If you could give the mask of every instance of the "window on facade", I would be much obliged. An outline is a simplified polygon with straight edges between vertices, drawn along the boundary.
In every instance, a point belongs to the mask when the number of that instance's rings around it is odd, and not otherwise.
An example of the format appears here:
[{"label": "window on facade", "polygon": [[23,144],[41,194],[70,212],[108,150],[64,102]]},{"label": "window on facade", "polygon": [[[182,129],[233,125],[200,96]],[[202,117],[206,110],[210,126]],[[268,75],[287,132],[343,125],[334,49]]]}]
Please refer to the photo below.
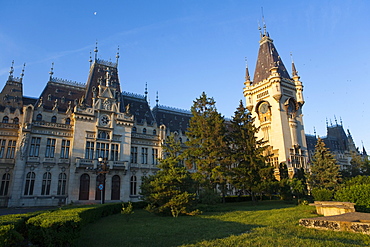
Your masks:
[{"label": "window on facade", "polygon": [[6,155],[6,159],[14,159],[15,149],[16,145],[16,141],[14,140],[9,140],[8,143],[7,151]]},{"label": "window on facade", "polygon": [[96,145],[96,150],[95,159],[98,159],[100,157],[104,159],[108,159],[109,149],[109,144],[107,143],[97,142]]},{"label": "window on facade", "polygon": [[153,135],[156,135],[157,131],[156,133],[156,129],[153,130]]},{"label": "window on facade", "polygon": [[158,163],[158,149],[154,148],[152,148],[152,165],[157,165]]},{"label": "window on facade", "polygon": [[4,139],[0,139],[0,158],[4,158],[6,145],[6,140]]},{"label": "window on facade", "polygon": [[135,164],[137,163],[138,149],[137,147],[131,147],[131,163]]},{"label": "window on facade", "polygon": [[130,195],[136,195],[137,193],[137,180],[136,176],[131,176],[130,183]]},{"label": "window on facade", "polygon": [[53,123],[56,123],[57,121],[57,117],[55,116],[54,115],[51,119],[52,124]]},{"label": "window on facade", "polygon": [[109,132],[105,131],[99,131],[98,134],[98,138],[101,139],[109,139],[110,137]]},{"label": "window on facade", "polygon": [[31,142],[29,156],[32,157],[38,157],[39,155],[40,146],[41,138],[39,137],[32,137]]},{"label": "window on facade", "polygon": [[66,118],[65,123],[65,124],[70,125],[71,119],[70,118]]},{"label": "window on facade", "polygon": [[147,133],[147,129],[145,128],[143,128],[143,134],[146,134]]},{"label": "window on facade", "polygon": [[36,117],[36,121],[42,121],[42,115],[40,114],[39,113]]},{"label": "window on facade", "polygon": [[61,147],[60,158],[67,159],[69,158],[70,142],[69,140],[62,140]]},{"label": "window on facade", "polygon": [[96,143],[87,141],[86,144],[85,155],[85,159],[93,159],[94,149],[94,144]]},{"label": "window on facade", "polygon": [[45,153],[45,157],[50,158],[54,158],[55,151],[55,147],[56,139],[52,139],[48,138],[47,141],[47,143]]},{"label": "window on facade", "polygon": [[51,173],[49,172],[45,172],[43,175],[42,186],[41,191],[41,195],[50,195],[51,178]]},{"label": "window on facade", "polygon": [[28,173],[27,173],[26,177],[26,181],[25,186],[24,195],[33,195],[34,186],[35,180],[35,174],[34,172],[30,172]]},{"label": "window on facade", "polygon": [[132,130],[133,133],[136,133],[137,129],[136,127],[133,127]]},{"label": "window on facade", "polygon": [[18,124],[19,123],[19,119],[20,118],[17,117],[13,118],[13,122],[14,124]]},{"label": "window on facade", "polygon": [[10,181],[10,175],[9,173],[5,173],[2,177],[2,179],[0,189],[0,196],[6,196],[8,194],[8,190]]},{"label": "window on facade", "polygon": [[119,145],[117,144],[111,144],[111,160],[116,161],[118,161],[119,157],[119,153],[118,148],[119,150]]},{"label": "window on facade", "polygon": [[142,158],[141,161],[142,164],[148,164],[148,148],[142,148],[141,157]]},{"label": "window on facade", "polygon": [[67,177],[66,173],[60,173],[58,177],[58,182],[57,195],[65,195],[66,193],[66,189]]},{"label": "window on facade", "polygon": [[8,116],[4,116],[2,122],[3,123],[8,123],[9,121],[9,117]]},{"label": "window on facade", "polygon": [[48,97],[47,97],[50,102],[52,99],[51,94],[48,94]]}]

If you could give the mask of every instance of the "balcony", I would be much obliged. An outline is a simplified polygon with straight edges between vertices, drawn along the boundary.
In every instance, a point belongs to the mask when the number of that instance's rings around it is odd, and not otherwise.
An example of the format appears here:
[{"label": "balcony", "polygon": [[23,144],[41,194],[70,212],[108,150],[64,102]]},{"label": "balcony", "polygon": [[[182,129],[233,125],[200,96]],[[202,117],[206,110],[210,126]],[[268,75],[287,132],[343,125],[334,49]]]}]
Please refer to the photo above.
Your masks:
[{"label": "balcony", "polygon": [[28,162],[37,163],[35,162],[39,163],[40,162],[40,158],[38,157],[27,157],[27,162]]},{"label": "balcony", "polygon": [[17,129],[19,128],[19,124],[9,123],[0,123],[0,129]]},{"label": "balcony", "polygon": [[41,127],[51,128],[56,129],[54,128],[60,129],[71,130],[73,126],[71,125],[66,124],[56,123],[41,121],[35,121],[31,124],[34,126]]}]

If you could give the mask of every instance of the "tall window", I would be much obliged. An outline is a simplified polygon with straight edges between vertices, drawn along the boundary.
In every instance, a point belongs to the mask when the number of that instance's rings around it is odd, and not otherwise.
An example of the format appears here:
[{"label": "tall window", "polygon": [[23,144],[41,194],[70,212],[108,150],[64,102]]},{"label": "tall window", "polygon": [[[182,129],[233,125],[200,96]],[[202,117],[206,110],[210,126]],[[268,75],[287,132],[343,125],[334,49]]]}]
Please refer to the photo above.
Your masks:
[{"label": "tall window", "polygon": [[136,195],[137,193],[137,180],[136,176],[131,176],[130,185],[130,194],[132,195]]},{"label": "tall window", "polygon": [[9,117],[8,116],[4,116],[2,122],[3,123],[8,123],[9,121]]},{"label": "tall window", "polygon": [[7,159],[14,159],[15,149],[16,145],[16,141],[14,140],[9,140],[8,143],[7,151],[6,156]]},{"label": "tall window", "polygon": [[66,173],[60,173],[58,177],[58,184],[57,195],[65,195],[66,193],[66,187],[67,177]]},{"label": "tall window", "polygon": [[116,161],[119,159],[119,153],[118,148],[119,150],[119,145],[117,144],[111,144],[111,160]]},{"label": "tall window", "polygon": [[96,145],[96,153],[95,157],[96,159],[100,157],[104,158],[108,158],[109,149],[109,145],[110,144],[106,143],[97,142]]},{"label": "tall window", "polygon": [[28,172],[26,176],[26,181],[25,186],[24,195],[33,195],[34,186],[35,180],[35,173],[33,172]]},{"label": "tall window", "polygon": [[153,135],[156,135],[157,134],[156,129],[153,129]]},{"label": "tall window", "polygon": [[8,193],[9,184],[10,180],[10,175],[9,173],[5,173],[2,177],[2,179],[0,189],[0,196],[6,196]]},{"label": "tall window", "polygon": [[19,123],[19,119],[20,118],[17,117],[13,118],[13,122],[14,124],[18,124]]},{"label": "tall window", "polygon": [[61,149],[60,158],[68,159],[69,157],[70,144],[70,140],[62,140]]},{"label": "tall window", "polygon": [[32,137],[31,142],[29,156],[32,157],[38,157],[39,155],[40,146],[41,138],[39,137]]},{"label": "tall window", "polygon": [[137,163],[138,149],[137,147],[131,147],[131,163],[137,164],[135,163]]},{"label": "tall window", "polygon": [[66,118],[65,123],[65,124],[70,125],[71,119],[70,118]]},{"label": "tall window", "polygon": [[55,158],[54,157],[55,151],[55,147],[56,139],[52,139],[48,138],[47,141],[46,149],[45,153],[45,157]]},{"label": "tall window", "polygon": [[142,163],[141,161],[142,164],[147,164],[148,162],[148,148],[142,148],[141,156],[142,160],[141,159]]},{"label": "tall window", "polygon": [[51,178],[51,173],[49,172],[45,172],[43,175],[42,186],[41,191],[41,195],[50,195]]},{"label": "tall window", "polygon": [[157,165],[158,163],[158,149],[154,148],[152,148],[152,165]]},{"label": "tall window", "polygon": [[143,128],[143,134],[146,134],[147,133],[147,129],[145,128]]},{"label": "tall window", "polygon": [[5,139],[0,139],[0,158],[4,158],[5,153],[6,141]]},{"label": "tall window", "polygon": [[42,115],[40,114],[39,113],[36,117],[36,121],[42,121]]},{"label": "tall window", "polygon": [[94,149],[94,144],[96,143],[87,141],[86,143],[85,156],[86,159],[93,159]]},{"label": "tall window", "polygon": [[56,123],[57,121],[57,117],[55,116],[54,115],[51,119],[52,124],[53,123]]}]

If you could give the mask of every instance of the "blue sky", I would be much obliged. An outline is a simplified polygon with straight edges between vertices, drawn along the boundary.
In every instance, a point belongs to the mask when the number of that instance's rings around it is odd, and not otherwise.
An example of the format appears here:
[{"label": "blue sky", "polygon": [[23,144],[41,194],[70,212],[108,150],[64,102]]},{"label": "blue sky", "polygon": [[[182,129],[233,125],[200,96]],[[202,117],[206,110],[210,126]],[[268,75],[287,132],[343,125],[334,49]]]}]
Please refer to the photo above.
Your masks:
[{"label": "blue sky", "polygon": [[254,71],[259,44],[258,20],[261,22],[261,6],[263,8],[267,29],[287,69],[291,68],[291,51],[304,88],[305,104],[303,108],[306,133],[314,134],[314,126],[318,135],[326,136],[326,120],[335,124],[335,115],[339,124],[342,118],[344,129],[349,128],[357,146],[362,147],[361,141],[370,151],[370,132],[366,129],[370,121],[369,97],[370,85],[369,43],[370,2],[365,0],[349,1],[307,1],[183,0],[62,1],[1,1],[0,18],[0,86],[5,85],[12,60],[15,60],[15,75],[19,75],[25,61],[24,95],[38,97],[48,80],[51,63],[54,62],[54,76],[85,83],[89,72],[89,56],[98,40],[98,57],[105,60],[115,60],[118,45],[120,49],[119,72],[122,90],[142,94],[147,81],[150,101],[154,107],[157,90],[159,95],[160,104],[188,110],[194,101],[204,91],[217,102],[218,111],[231,118],[242,96],[245,67],[245,57],[247,57],[251,75]]}]

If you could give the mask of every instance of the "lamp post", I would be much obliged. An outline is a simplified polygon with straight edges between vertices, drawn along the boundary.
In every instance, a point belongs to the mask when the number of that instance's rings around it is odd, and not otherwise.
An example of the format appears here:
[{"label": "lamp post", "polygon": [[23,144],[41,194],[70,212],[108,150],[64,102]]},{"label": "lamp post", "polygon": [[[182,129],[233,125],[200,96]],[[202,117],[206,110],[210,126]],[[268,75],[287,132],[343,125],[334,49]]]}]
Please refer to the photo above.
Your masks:
[{"label": "lamp post", "polygon": [[100,183],[99,188],[101,192],[101,204],[104,204],[105,200],[105,191],[106,179],[106,175],[109,171],[109,167],[107,164],[107,159],[105,158],[99,157],[98,160],[99,164],[100,162],[100,167],[98,167],[97,172],[97,174],[102,174],[103,178],[103,180],[101,184]]}]

